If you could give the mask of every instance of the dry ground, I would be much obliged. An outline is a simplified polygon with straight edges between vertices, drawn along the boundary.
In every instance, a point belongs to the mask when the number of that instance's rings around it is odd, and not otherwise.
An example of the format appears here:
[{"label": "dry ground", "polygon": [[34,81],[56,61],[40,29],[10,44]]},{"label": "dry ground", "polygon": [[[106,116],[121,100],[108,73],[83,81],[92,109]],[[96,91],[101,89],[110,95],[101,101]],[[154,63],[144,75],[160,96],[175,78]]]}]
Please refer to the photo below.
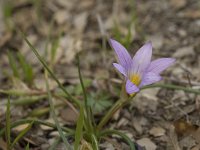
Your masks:
[{"label": "dry ground", "polygon": [[[129,52],[134,54],[138,48],[147,41],[152,41],[153,45],[153,59],[160,57],[173,57],[177,59],[176,64],[163,73],[164,79],[161,83],[169,83],[189,87],[200,90],[200,0],[79,0],[43,0],[39,1],[23,0],[11,1],[7,7],[1,1],[0,22],[0,75],[1,89],[6,90],[11,89],[17,89],[27,91],[37,91],[42,93],[45,89],[45,83],[42,66],[21,37],[16,30],[18,28],[24,32],[32,43],[46,59],[56,75],[69,91],[79,98],[82,99],[78,76],[75,55],[80,52],[81,69],[87,84],[87,91],[91,99],[97,99],[104,101],[105,107],[97,108],[96,115],[97,121],[102,115],[102,111],[119,97],[120,84],[121,82],[120,77],[111,65],[115,60],[114,53],[111,49],[106,40],[108,36],[121,41],[129,48]],[[140,145],[146,147],[147,150],[200,150],[200,98],[198,95],[186,93],[182,91],[173,90],[161,88],[152,88],[141,92],[131,104],[115,114],[112,121],[106,126],[118,129],[125,133]],[[43,150],[47,149],[57,136],[57,132],[43,126],[35,126],[16,146],[16,150],[24,149],[25,143],[30,142],[30,148],[36,150]],[[35,116],[46,121],[52,121],[48,111],[36,114],[35,110],[48,108],[48,101],[41,97],[42,100],[30,105],[11,106],[12,121],[29,116]],[[21,74],[18,78],[14,76],[9,64],[8,51],[15,55],[19,52],[33,68],[34,80],[29,82],[24,81],[25,79],[22,69],[16,64]],[[73,127],[77,117],[73,110],[67,106],[62,107],[58,106],[56,111],[60,123],[67,126]],[[111,137],[108,141],[101,144],[101,149],[128,149],[126,144],[115,137]],[[5,126],[5,104],[7,100],[7,94],[1,94],[0,107],[0,128]],[[25,127],[21,126],[13,130],[12,136],[14,137]],[[0,149],[5,149],[5,136],[0,139]],[[52,44],[58,42],[55,54],[51,54]],[[49,87],[53,90],[57,90],[57,86],[52,79]],[[10,102],[24,98],[30,99],[32,98],[12,96]],[[130,30],[130,40],[125,40],[126,36]],[[54,102],[59,105],[61,103],[58,99],[54,99]],[[58,149],[62,149],[62,144],[60,144]]]}]

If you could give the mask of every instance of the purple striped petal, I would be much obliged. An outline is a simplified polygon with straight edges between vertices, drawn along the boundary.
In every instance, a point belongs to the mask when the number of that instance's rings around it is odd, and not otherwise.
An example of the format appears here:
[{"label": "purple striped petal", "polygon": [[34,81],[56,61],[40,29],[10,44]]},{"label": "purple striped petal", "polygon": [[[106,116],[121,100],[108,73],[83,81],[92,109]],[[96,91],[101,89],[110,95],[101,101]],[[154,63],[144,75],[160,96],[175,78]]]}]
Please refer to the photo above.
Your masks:
[{"label": "purple striped petal", "polygon": [[149,42],[147,43],[140,48],[136,53],[134,57],[133,58],[132,65],[131,69],[132,68],[131,72],[133,73],[137,73],[141,75],[142,75],[145,70],[149,65],[151,60],[152,52],[152,44],[153,43]]},{"label": "purple striped petal", "polygon": [[149,73],[144,74],[142,81],[140,85],[140,87],[147,85],[148,85],[152,84],[161,80],[163,78],[161,76],[152,72],[147,72]]},{"label": "purple striped petal", "polygon": [[128,94],[132,94],[139,91],[139,88],[129,80],[127,80],[126,83],[126,90]]},{"label": "purple striped petal", "polygon": [[117,54],[118,60],[120,65],[126,69],[124,70],[128,70],[130,68],[132,60],[130,55],[126,49],[118,42],[112,39],[109,40],[111,47],[115,50],[116,56]]},{"label": "purple striped petal", "polygon": [[113,66],[122,74],[126,77],[127,77],[126,71],[125,70],[120,64],[114,63],[113,62]]},{"label": "purple striped petal", "polygon": [[148,67],[147,72],[154,72],[155,74],[159,74],[175,62],[175,59],[171,58],[162,58],[155,60],[151,62],[149,68]]}]

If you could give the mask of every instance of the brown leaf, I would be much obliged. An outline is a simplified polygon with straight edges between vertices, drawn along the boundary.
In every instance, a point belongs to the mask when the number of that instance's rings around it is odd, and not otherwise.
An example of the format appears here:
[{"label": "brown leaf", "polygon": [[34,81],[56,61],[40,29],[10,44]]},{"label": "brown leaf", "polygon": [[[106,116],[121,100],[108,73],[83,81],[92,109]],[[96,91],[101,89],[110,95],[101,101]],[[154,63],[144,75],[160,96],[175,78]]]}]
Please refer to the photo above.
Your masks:
[{"label": "brown leaf", "polygon": [[165,130],[163,128],[159,127],[154,127],[150,129],[149,133],[155,137],[157,137],[165,135]]},{"label": "brown leaf", "polygon": [[78,118],[78,116],[74,111],[72,108],[68,107],[66,108],[61,110],[61,118],[66,122],[70,124],[75,124]]},{"label": "brown leaf", "polygon": [[3,150],[7,150],[7,145],[5,141],[1,138],[0,139],[0,148]]},{"label": "brown leaf", "polygon": [[185,6],[187,2],[186,0],[170,0],[170,2],[171,6],[175,8],[175,9],[179,9]]},{"label": "brown leaf", "polygon": [[139,145],[144,147],[149,150],[156,150],[157,146],[148,138],[143,138],[139,140],[137,140],[137,142]]},{"label": "brown leaf", "polygon": [[199,126],[197,126],[185,121],[186,120],[178,120],[174,122],[175,131],[179,137],[186,136],[187,136],[197,131],[198,127]]}]

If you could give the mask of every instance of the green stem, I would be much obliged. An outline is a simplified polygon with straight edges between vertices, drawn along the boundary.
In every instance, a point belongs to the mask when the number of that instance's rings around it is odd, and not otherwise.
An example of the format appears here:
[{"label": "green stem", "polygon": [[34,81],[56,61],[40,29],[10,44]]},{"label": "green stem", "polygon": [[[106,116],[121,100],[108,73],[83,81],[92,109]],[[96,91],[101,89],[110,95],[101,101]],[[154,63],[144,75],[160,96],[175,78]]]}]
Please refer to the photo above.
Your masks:
[{"label": "green stem", "polygon": [[38,52],[34,47],[29,41],[23,32],[19,31],[21,34],[23,38],[31,49],[35,55],[41,63],[46,70],[47,70],[50,75],[55,81],[62,90],[66,95],[69,99],[69,101],[70,99],[72,103],[73,101],[80,109],[81,105],[79,100],[78,100],[70,94],[60,82],[57,77],[56,77],[52,71],[48,66],[47,64],[43,59]]},{"label": "green stem", "polygon": [[10,127],[11,123],[11,120],[10,122],[11,117],[10,106],[10,98],[9,96],[7,104],[6,117],[6,134],[7,146],[7,150],[11,150],[11,146],[10,148],[11,144],[11,125]]},{"label": "green stem", "polygon": [[186,87],[176,85],[170,84],[153,84],[155,85],[151,85],[143,87],[141,90],[149,88],[164,88],[168,89],[181,90],[188,93],[192,93],[200,95],[200,90],[197,90]]},{"label": "green stem", "polygon": [[[169,84],[156,84],[152,85],[149,85],[141,88],[141,90],[142,90],[150,88],[165,88],[169,89],[180,90],[184,91],[188,93],[192,93],[200,95],[200,90],[192,89],[190,88],[177,85]],[[31,91],[29,92],[21,90],[6,90],[0,89],[0,93],[9,95],[22,96],[32,96],[47,95],[47,92],[45,91],[39,92],[41,91]],[[63,93],[59,92],[55,93],[54,91],[54,94],[61,96],[66,96]]]},{"label": "green stem", "polygon": [[92,148],[95,150],[99,150],[99,146],[97,138],[94,134],[91,134],[92,144]]},{"label": "green stem", "polygon": [[84,84],[83,79],[81,74],[80,65],[79,55],[77,53],[78,68],[78,72],[79,78],[81,85],[83,93],[84,99],[84,115],[85,113],[84,118],[84,126],[87,131],[88,129],[89,134],[91,132],[93,132],[92,120],[90,116],[91,116],[89,112],[89,108],[87,96]]},{"label": "green stem", "polygon": [[8,95],[21,96],[34,96],[46,94],[46,90],[45,92],[33,91],[29,91],[31,92],[23,90],[19,90],[15,89],[7,90],[0,89],[0,93]]},{"label": "green stem", "polygon": [[49,103],[50,107],[51,115],[54,121],[60,136],[62,139],[64,143],[66,148],[70,150],[72,149],[70,145],[65,137],[61,127],[58,120],[54,110],[55,110],[54,104],[53,103],[52,96],[49,89],[48,77],[48,73],[45,69],[45,75],[46,87],[48,94]]},{"label": "green stem", "polygon": [[123,100],[119,99],[112,107],[107,113],[101,120],[97,127],[97,129],[99,132],[102,128],[109,120],[114,114],[115,112],[121,108],[126,104],[127,104],[128,101],[127,100]]},{"label": "green stem", "polygon": [[[98,125],[97,128],[97,130],[101,130],[102,127],[106,124],[116,111],[123,107],[125,105],[130,101],[126,100],[118,100],[108,112],[102,119]],[[140,89],[142,90],[150,88],[164,88],[168,89],[181,90],[188,93],[192,93],[200,95],[200,90],[197,90],[189,88],[176,85],[168,84],[156,84],[152,85],[146,86]]]}]

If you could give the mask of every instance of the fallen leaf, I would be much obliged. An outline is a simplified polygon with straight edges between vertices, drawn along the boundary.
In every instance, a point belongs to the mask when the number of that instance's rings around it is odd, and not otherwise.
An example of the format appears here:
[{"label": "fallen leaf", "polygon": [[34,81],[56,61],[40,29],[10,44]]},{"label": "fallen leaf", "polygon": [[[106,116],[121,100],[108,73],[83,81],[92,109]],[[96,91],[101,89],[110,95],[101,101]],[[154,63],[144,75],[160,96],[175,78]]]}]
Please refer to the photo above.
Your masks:
[{"label": "fallen leaf", "polygon": [[179,143],[180,143],[180,145],[181,149],[185,149],[185,148],[189,150],[196,145],[196,142],[194,138],[190,136],[187,136],[182,139],[181,140]]},{"label": "fallen leaf", "polygon": [[123,126],[126,126],[128,123],[130,121],[125,118],[121,118],[118,122],[117,124],[117,128],[119,128]]},{"label": "fallen leaf", "polygon": [[157,137],[165,135],[165,130],[163,128],[159,127],[154,127],[150,129],[149,133],[155,137]]},{"label": "fallen leaf", "polygon": [[63,109],[62,109],[60,113],[62,119],[66,122],[70,124],[75,124],[78,118],[78,116],[74,111],[72,108],[68,107],[67,107]]},{"label": "fallen leaf", "polygon": [[195,55],[195,54],[194,50],[192,46],[188,46],[186,47],[182,47],[177,49],[175,53],[174,52],[173,57],[180,58],[187,56]]},{"label": "fallen leaf", "polygon": [[180,13],[180,15],[178,16],[185,18],[193,19],[197,19],[200,18],[200,11],[199,10],[195,10],[191,9],[191,10],[184,12]]},{"label": "fallen leaf", "polygon": [[7,150],[7,145],[5,141],[1,138],[0,139],[0,149],[5,150]]},{"label": "fallen leaf", "polygon": [[76,16],[74,19],[74,24],[76,31],[76,32],[81,33],[83,32],[86,26],[87,20],[87,19],[89,15],[87,12],[83,12],[77,15]]},{"label": "fallen leaf", "polygon": [[63,53],[64,57],[60,60],[61,62],[62,63],[69,63],[74,59],[76,54],[82,50],[82,39],[81,41],[80,37],[76,37],[78,38],[71,36],[73,35],[67,35],[61,38],[60,39],[60,43],[59,43],[61,48],[62,48],[64,55]]},{"label": "fallen leaf", "polygon": [[157,146],[148,138],[143,138],[141,139],[136,141],[140,146],[144,147],[148,150],[156,150]]},{"label": "fallen leaf", "polygon": [[143,129],[142,126],[137,118],[134,118],[132,122],[132,124],[134,128],[137,132],[137,133],[142,134],[143,133]]},{"label": "fallen leaf", "polygon": [[64,10],[59,10],[61,11],[57,11],[54,16],[56,22],[60,25],[68,22],[69,19],[70,21],[70,16],[68,11]]},{"label": "fallen leaf", "polygon": [[170,2],[171,6],[177,9],[179,9],[185,6],[187,2],[186,0],[170,0]]},{"label": "fallen leaf", "polygon": [[169,139],[169,144],[171,144],[171,146],[172,146],[174,150],[181,150],[179,145],[177,135],[175,131],[175,127],[174,126],[170,124],[168,127],[169,133],[168,131]]},{"label": "fallen leaf", "polygon": [[186,121],[181,119],[182,120],[178,120],[174,122],[175,131],[179,137],[191,135],[189,134],[192,134],[197,131],[198,127],[198,126],[192,124]]},{"label": "fallen leaf", "polygon": [[27,123],[25,124],[23,124],[13,128],[13,130],[18,131],[16,132],[20,132],[26,128],[31,124]]}]

